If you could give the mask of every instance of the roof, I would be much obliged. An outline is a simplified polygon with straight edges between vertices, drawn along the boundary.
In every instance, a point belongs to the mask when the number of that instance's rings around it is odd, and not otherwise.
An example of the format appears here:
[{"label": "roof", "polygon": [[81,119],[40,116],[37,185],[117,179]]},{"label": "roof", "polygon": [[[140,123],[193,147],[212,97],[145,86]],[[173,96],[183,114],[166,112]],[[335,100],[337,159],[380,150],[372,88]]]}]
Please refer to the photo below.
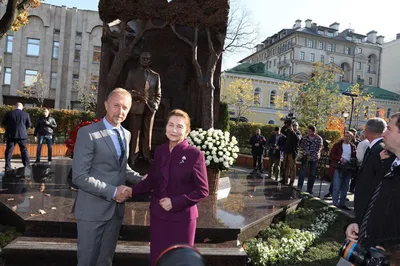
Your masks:
[{"label": "roof", "polygon": [[[379,99],[385,100],[400,101],[400,94],[398,94],[382,88],[372,86],[364,85],[364,91],[372,95],[374,98]],[[354,84],[339,82],[337,84],[339,87],[340,92],[347,92],[349,91],[349,87],[353,85]]]},{"label": "roof", "polygon": [[227,73],[238,74],[251,75],[276,79],[283,80],[290,80],[289,78],[266,70],[265,66],[266,65],[260,62],[261,63],[254,63],[256,64],[248,63],[243,63],[225,71]]}]

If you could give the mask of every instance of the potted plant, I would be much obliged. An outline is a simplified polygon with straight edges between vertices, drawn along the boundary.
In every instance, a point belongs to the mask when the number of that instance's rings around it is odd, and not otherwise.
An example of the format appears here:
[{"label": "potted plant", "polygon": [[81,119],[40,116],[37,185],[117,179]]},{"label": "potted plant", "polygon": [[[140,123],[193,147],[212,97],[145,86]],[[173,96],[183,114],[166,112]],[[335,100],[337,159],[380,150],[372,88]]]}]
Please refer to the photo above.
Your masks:
[{"label": "potted plant", "polygon": [[191,131],[188,137],[189,144],[194,146],[201,150],[205,156],[206,162],[209,187],[209,194],[212,195],[218,191],[218,184],[221,170],[228,170],[238,156],[239,149],[237,145],[239,143],[234,136],[231,136],[229,132],[223,132],[222,130],[214,129],[205,130],[201,129]]}]

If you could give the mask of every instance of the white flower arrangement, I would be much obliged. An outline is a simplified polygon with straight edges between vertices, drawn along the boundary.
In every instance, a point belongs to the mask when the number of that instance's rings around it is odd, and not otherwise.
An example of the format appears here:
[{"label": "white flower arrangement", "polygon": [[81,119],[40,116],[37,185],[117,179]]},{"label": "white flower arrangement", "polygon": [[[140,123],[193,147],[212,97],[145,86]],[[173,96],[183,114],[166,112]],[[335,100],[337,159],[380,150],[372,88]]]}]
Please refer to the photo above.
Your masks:
[{"label": "white flower arrangement", "polygon": [[230,136],[230,132],[223,132],[222,130],[212,129],[207,130],[199,129],[191,131],[188,137],[189,144],[196,147],[203,152],[205,156],[206,162],[207,167],[214,169],[222,170],[226,170],[230,168],[233,164],[235,160],[238,156],[239,149],[237,145],[238,143],[236,137]]}]

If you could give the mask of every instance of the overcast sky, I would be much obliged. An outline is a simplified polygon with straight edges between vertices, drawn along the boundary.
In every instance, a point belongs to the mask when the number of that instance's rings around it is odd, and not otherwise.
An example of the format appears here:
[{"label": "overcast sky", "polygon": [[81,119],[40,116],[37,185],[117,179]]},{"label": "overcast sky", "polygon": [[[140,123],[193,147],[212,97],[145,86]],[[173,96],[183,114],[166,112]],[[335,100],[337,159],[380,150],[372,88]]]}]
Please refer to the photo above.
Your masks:
[{"label": "overcast sky", "polygon": [[[319,25],[328,26],[334,22],[340,23],[339,30],[341,31],[350,27],[358,33],[365,34],[372,30],[376,30],[378,34],[385,36],[385,41],[389,41],[395,39],[396,33],[400,33],[400,25],[398,21],[399,16],[398,9],[399,4],[393,0],[338,0],[332,1],[310,0],[273,0],[234,0],[240,2],[245,8],[251,12],[252,16],[251,21],[260,26],[259,42],[263,40],[284,28],[291,28],[297,18],[302,20],[303,27],[305,19],[311,19]],[[46,3],[57,5],[64,5],[68,7],[75,7],[82,9],[97,10],[98,6],[98,0],[45,0]],[[223,66],[224,69],[235,66],[239,60],[252,53],[250,51],[224,57]]]}]

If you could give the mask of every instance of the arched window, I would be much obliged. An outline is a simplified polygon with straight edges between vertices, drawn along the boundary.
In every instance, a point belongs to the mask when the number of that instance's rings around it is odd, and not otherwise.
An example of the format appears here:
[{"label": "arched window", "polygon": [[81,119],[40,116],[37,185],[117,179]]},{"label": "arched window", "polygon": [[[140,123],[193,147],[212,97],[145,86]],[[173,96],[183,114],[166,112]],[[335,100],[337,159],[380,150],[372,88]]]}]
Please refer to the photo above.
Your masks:
[{"label": "arched window", "polygon": [[253,104],[259,106],[261,101],[260,96],[261,98],[261,88],[257,87],[254,91],[253,100]]},{"label": "arched window", "polygon": [[269,119],[268,124],[274,125],[275,123],[275,121],[274,120],[270,120]]},{"label": "arched window", "polygon": [[387,118],[390,118],[391,114],[391,108],[388,108],[387,111]]},{"label": "arched window", "polygon": [[271,90],[270,97],[270,105],[271,107],[275,105],[276,93],[276,92],[274,89],[272,92]]}]

